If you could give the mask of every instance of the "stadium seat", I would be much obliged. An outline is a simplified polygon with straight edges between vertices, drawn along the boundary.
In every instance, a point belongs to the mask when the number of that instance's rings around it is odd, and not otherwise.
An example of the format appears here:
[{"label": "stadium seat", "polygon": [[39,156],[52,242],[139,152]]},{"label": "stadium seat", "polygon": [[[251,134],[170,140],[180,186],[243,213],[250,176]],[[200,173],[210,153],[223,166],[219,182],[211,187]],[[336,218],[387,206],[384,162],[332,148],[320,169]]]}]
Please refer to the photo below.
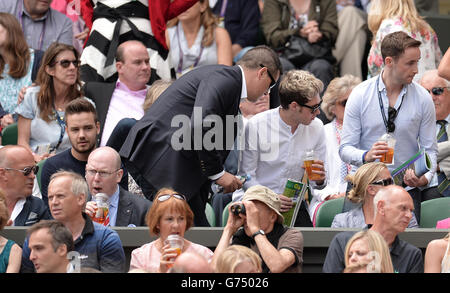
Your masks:
[{"label": "stadium seat", "polygon": [[211,227],[215,227],[216,223],[215,219],[215,215],[214,211],[212,207],[209,203],[206,203],[205,213],[208,221]]},{"label": "stadium seat", "polygon": [[224,228],[228,220],[229,212],[229,206],[234,202],[232,201],[224,207],[222,215],[222,225]]},{"label": "stadium seat", "polygon": [[17,145],[18,133],[17,123],[13,123],[5,127],[2,131],[2,145]]},{"label": "stadium seat", "polygon": [[444,198],[439,198],[425,201],[421,203],[420,228],[435,228],[438,221],[445,219],[450,217],[450,197],[442,197]]},{"label": "stadium seat", "polygon": [[336,214],[342,213],[345,197],[341,197],[341,198],[334,199],[323,202],[319,208],[316,215],[315,227],[331,227],[332,222]]},{"label": "stadium seat", "polygon": [[44,165],[46,159],[42,160],[37,163],[37,165],[39,168],[38,173],[36,175],[37,183],[38,181],[39,190],[41,190],[41,174],[43,169],[43,165]]}]

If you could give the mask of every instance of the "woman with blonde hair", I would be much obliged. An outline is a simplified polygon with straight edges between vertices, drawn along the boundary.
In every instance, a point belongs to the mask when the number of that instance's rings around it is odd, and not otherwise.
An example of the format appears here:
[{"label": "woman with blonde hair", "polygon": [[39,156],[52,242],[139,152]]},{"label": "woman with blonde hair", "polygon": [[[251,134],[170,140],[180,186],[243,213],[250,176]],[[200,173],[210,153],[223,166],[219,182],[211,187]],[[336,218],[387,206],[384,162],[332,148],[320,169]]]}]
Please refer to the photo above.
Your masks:
[{"label": "woman with blonde hair", "polygon": [[325,139],[327,142],[327,155],[325,165],[327,180],[327,186],[321,190],[315,188],[313,200],[310,205],[310,215],[314,216],[316,210],[319,204],[327,200],[338,198],[344,196],[347,188],[347,181],[344,179],[351,169],[350,165],[345,163],[340,159],[339,152],[345,107],[349,96],[353,88],[361,82],[360,78],[347,74],[342,77],[334,78],[330,83],[326,90],[322,99],[321,107],[330,123],[324,125],[325,135]]},{"label": "woman with blonde hair", "polygon": [[249,248],[241,245],[231,245],[222,252],[217,258],[215,272],[218,273],[262,273],[262,261],[259,255],[255,252]]},{"label": "woman with blonde hair", "polygon": [[374,37],[368,58],[368,66],[371,77],[378,75],[381,71],[383,64],[383,59],[381,53],[381,43],[384,37],[392,32],[403,31],[413,38],[420,41],[422,43],[420,47],[421,55],[418,65],[418,73],[413,80],[418,81],[425,71],[438,68],[442,55],[440,48],[439,48],[437,35],[432,28],[418,13],[413,0],[372,0],[368,16],[368,26]]},{"label": "woman with blonde hair", "polygon": [[394,271],[389,249],[387,244],[383,237],[378,232],[370,230],[365,230],[357,233],[348,241],[345,250],[345,266],[347,268],[353,265],[362,264],[367,265],[366,269],[368,273],[393,273]]},{"label": "woman with blonde hair", "polygon": [[166,42],[168,47],[171,60],[177,74],[177,78],[189,71],[198,66],[214,64],[232,65],[232,46],[230,37],[227,31],[223,28],[218,26],[218,20],[212,13],[207,0],[201,0],[179,15],[175,20],[168,23],[168,28],[166,31]]},{"label": "woman with blonde hair", "polygon": [[72,147],[65,131],[64,113],[67,103],[75,99],[83,96],[80,88],[81,82],[78,68],[80,64],[78,51],[73,46],[60,43],[53,43],[46,51],[42,59],[36,82],[38,85],[28,88],[23,101],[16,109],[18,116],[18,144],[26,147],[34,153],[35,160],[39,161],[47,157],[52,153],[58,153]]},{"label": "woman with blonde hair", "polygon": [[442,239],[437,239],[432,241],[428,244],[425,255],[424,273],[450,273],[450,232]]},{"label": "woman with blonde hair", "polygon": [[[388,169],[384,163],[376,162],[361,165],[353,176],[347,176],[348,180],[353,184],[353,187],[348,194],[348,198],[352,203],[357,204],[357,207],[347,212],[338,214],[334,218],[331,227],[334,228],[363,228],[374,222],[375,210],[373,200],[378,191],[384,186],[395,184]],[[417,228],[418,224],[414,214],[407,228]]]},{"label": "woman with blonde hair", "polygon": [[151,207],[147,214],[146,219],[151,235],[159,236],[156,240],[142,246],[132,251],[130,269],[141,269],[150,272],[156,272],[165,273],[173,264],[177,255],[176,249],[171,247],[166,241],[170,235],[175,234],[182,238],[181,252],[194,252],[206,258],[209,263],[214,253],[210,249],[201,245],[193,243],[184,238],[184,233],[194,224],[194,215],[187,202],[184,196],[169,188],[161,188],[155,196]]}]

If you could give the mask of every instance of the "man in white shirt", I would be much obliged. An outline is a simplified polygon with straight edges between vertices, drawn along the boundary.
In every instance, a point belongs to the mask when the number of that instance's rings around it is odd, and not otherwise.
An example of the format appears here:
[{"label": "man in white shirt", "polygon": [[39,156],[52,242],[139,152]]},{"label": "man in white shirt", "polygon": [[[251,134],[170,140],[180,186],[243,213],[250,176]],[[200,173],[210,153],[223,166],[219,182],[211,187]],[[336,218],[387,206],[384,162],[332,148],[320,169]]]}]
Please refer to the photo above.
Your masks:
[{"label": "man in white shirt", "polygon": [[[319,169],[314,172],[320,175],[320,180],[309,182],[313,188],[322,188],[325,184],[325,176],[324,163],[326,156],[326,144],[323,123],[315,117],[320,113],[321,100],[319,94],[323,88],[323,83],[309,72],[298,70],[288,71],[280,83],[279,91],[281,107],[263,112],[256,115],[249,120],[245,129],[245,147],[242,151],[242,158],[238,175],[250,175],[251,179],[244,183],[244,187],[233,194],[233,200],[236,201],[241,199],[245,190],[254,185],[261,185],[269,188],[279,194],[282,202],[281,211],[286,212],[294,205],[290,199],[282,195],[288,179],[302,181],[304,173],[303,155],[309,150],[315,150],[315,159],[313,166]],[[309,216],[304,218],[309,220]]]}]

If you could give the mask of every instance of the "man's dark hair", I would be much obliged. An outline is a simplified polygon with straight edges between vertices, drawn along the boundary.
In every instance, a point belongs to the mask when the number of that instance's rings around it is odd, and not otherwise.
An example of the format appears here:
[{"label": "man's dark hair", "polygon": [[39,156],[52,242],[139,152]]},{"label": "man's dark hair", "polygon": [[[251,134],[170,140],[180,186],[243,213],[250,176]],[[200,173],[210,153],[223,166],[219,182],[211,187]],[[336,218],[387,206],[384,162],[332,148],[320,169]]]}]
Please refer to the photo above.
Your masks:
[{"label": "man's dark hair", "polygon": [[281,76],[282,68],[280,60],[276,52],[269,47],[264,45],[260,45],[253,48],[246,52],[243,56],[237,63],[237,65],[240,65],[250,69],[257,69],[261,68],[261,64],[268,68],[269,72],[275,77],[278,70]]},{"label": "man's dark hair", "polygon": [[65,245],[67,249],[67,253],[74,250],[74,244],[73,237],[71,233],[62,223],[55,220],[43,220],[28,228],[27,233],[28,237],[39,230],[44,229],[48,229],[48,233],[52,236],[52,246],[55,252],[61,245]]},{"label": "man's dark hair", "polygon": [[90,101],[85,98],[78,98],[69,102],[66,107],[65,111],[65,115],[66,117],[70,115],[82,113],[88,112],[86,113],[92,113],[94,116],[94,122],[98,122],[97,114],[96,110],[94,106]]},{"label": "man's dark hair", "polygon": [[386,35],[382,41],[381,46],[381,52],[383,60],[384,61],[386,57],[391,57],[397,59],[400,55],[404,53],[407,48],[414,47],[420,48],[421,42],[411,37],[406,33],[402,31],[399,31]]}]

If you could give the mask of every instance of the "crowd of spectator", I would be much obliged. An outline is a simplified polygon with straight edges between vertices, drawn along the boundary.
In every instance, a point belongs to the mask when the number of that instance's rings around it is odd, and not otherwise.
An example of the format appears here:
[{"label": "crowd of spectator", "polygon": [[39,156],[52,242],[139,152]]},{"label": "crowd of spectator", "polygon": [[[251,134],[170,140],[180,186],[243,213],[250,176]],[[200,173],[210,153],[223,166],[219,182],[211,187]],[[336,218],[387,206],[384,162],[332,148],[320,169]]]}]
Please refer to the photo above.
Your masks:
[{"label": "crowd of spectator", "polygon": [[[321,207],[334,200],[342,200],[345,206],[333,218],[331,228],[359,228],[361,232],[340,232],[330,242],[322,272],[341,273],[367,272],[394,273],[450,272],[450,235],[429,242],[425,254],[397,236],[408,228],[420,228],[422,202],[450,197],[450,50],[442,55],[437,34],[421,14],[425,10],[436,10],[435,1],[385,0],[79,0],[75,6],[68,0],[1,0],[0,5],[0,129],[15,129],[16,142],[0,147],[0,231],[6,226],[29,226],[22,246],[0,235],[0,273],[127,272],[176,273],[302,273],[304,238],[298,227],[314,227]],[[186,239],[185,232],[195,226],[211,226],[205,210],[212,205],[217,225],[224,229],[214,250]],[[128,264],[121,238],[111,227],[133,227],[146,226],[155,240],[133,250]],[[426,158],[426,166],[411,168],[398,172],[408,160],[418,154]],[[436,228],[450,229],[450,201],[447,216],[435,224]],[[393,159],[387,158],[392,146],[383,138],[387,134],[395,140]],[[99,198],[107,200],[105,213]],[[170,238],[182,238],[176,247]],[[309,155],[312,167],[305,164]]]}]

